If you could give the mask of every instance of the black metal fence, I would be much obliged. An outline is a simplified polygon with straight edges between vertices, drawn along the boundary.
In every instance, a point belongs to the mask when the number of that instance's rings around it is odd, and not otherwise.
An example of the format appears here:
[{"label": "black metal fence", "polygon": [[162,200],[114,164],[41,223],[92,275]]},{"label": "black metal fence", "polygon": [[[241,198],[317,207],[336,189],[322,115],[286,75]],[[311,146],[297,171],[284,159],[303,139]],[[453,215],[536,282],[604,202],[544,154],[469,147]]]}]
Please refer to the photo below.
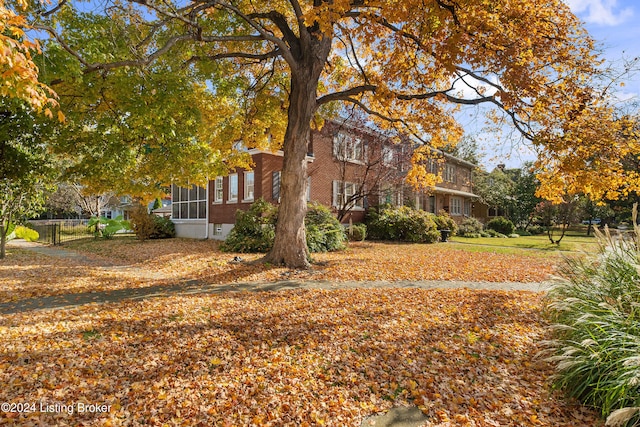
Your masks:
[{"label": "black metal fence", "polygon": [[88,219],[63,219],[61,220],[34,220],[30,221],[30,227],[37,231],[39,235],[38,241],[41,242],[56,245],[60,245],[65,242],[69,241],[93,236],[92,232],[87,225]]}]

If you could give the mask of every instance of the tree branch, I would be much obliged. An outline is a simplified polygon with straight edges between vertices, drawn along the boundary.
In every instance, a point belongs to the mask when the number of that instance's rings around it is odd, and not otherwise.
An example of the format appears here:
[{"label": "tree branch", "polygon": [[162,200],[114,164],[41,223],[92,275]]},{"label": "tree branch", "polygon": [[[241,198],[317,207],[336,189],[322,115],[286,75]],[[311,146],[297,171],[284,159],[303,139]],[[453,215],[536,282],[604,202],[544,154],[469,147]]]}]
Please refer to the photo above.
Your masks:
[{"label": "tree branch", "polygon": [[344,90],[345,91],[335,92],[318,98],[317,103],[318,106],[334,101],[350,101],[350,98],[353,96],[362,94],[366,92],[375,92],[377,87],[373,85],[363,85]]},{"label": "tree branch", "polygon": [[204,56],[198,55],[194,55],[188,60],[187,60],[185,65],[200,61],[205,60],[213,61],[221,59],[239,58],[252,59],[260,61],[280,56],[280,51],[277,49],[266,53],[260,54],[252,54],[244,52],[232,52],[222,53],[214,55]]},{"label": "tree branch", "polygon": [[285,41],[280,39],[269,33],[246,14],[233,5],[219,1],[215,1],[214,3],[234,13],[258,32],[262,36],[264,40],[272,42],[281,50],[283,58],[284,58],[292,69],[297,69],[297,62]]},{"label": "tree branch", "polygon": [[294,52],[294,56],[299,56],[300,50],[300,43],[298,38],[291,28],[290,28],[284,15],[276,11],[272,11],[265,13],[254,13],[246,15],[251,19],[268,19],[274,23],[282,33],[284,40]]},{"label": "tree branch", "polygon": [[66,4],[68,0],[61,0],[55,7],[47,11],[41,12],[40,15],[44,17],[47,17],[56,12],[60,9]]},{"label": "tree branch", "polygon": [[59,34],[55,32],[53,28],[45,25],[35,24],[34,28],[47,32],[54,37],[59,44],[70,54],[76,58],[85,68],[84,72],[89,73],[100,70],[109,70],[126,66],[144,66],[149,64],[168,51],[178,43],[178,42],[193,39],[192,35],[187,35],[175,36],[171,38],[160,48],[151,54],[143,58],[126,60],[109,63],[90,63],[83,58],[81,54],[68,45]]}]

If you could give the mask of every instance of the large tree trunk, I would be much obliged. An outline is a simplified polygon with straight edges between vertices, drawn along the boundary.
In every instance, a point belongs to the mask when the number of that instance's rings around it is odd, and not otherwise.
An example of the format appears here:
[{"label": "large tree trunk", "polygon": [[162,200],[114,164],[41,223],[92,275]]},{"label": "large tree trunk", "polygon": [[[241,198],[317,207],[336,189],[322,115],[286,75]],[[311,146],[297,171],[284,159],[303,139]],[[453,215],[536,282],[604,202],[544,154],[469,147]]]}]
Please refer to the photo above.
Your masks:
[{"label": "large tree trunk", "polygon": [[306,212],[307,155],[309,138],[311,130],[310,122],[315,112],[316,88],[318,82],[299,82],[294,78],[292,82],[292,91],[290,96],[289,119],[283,147],[284,155],[281,179],[281,202],[279,207],[274,246],[264,260],[277,265],[283,264],[290,268],[305,268],[309,266],[304,220]]},{"label": "large tree trunk", "polygon": [[297,67],[292,67],[291,88],[289,99],[288,124],[283,146],[284,157],[281,178],[281,202],[279,208],[274,244],[272,250],[265,256],[264,261],[277,265],[284,265],[290,268],[309,268],[309,260],[304,221],[306,213],[307,162],[308,146],[311,130],[311,122],[317,108],[317,90],[319,78],[329,53],[331,43],[329,39],[312,39],[307,39],[313,48],[300,50],[301,56]]}]

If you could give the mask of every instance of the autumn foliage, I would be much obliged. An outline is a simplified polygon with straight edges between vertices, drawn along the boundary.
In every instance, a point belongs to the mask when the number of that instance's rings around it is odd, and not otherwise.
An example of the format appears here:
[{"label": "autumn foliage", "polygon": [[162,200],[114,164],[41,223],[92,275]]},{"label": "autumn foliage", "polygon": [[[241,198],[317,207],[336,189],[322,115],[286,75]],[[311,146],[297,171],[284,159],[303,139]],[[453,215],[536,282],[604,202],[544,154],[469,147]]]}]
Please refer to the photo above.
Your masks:
[{"label": "autumn foliage", "polygon": [[[45,113],[48,117],[54,117],[51,108],[58,105],[53,91],[44,84],[38,81],[38,68],[34,62],[33,53],[41,53],[38,42],[30,40],[24,32],[30,28],[25,17],[8,6],[4,0],[0,0],[0,72],[1,76],[0,85],[0,96],[21,99],[30,105],[34,110]],[[20,8],[27,8],[27,2],[23,0],[16,2]],[[64,117],[60,112],[59,119]]]},{"label": "autumn foliage", "polygon": [[[595,200],[605,197],[614,198],[639,189],[640,175],[621,166],[621,159],[640,153],[632,118],[620,117],[611,104],[610,88],[592,40],[563,0],[544,1],[410,0],[406,1],[288,0],[261,2],[242,0],[231,2],[110,1],[98,4],[88,14],[68,0],[38,11],[36,28],[51,34],[51,51],[71,62],[55,78],[72,87],[74,81],[95,79],[85,90],[96,95],[115,93],[99,118],[107,128],[125,123],[124,135],[135,135],[118,153],[130,152],[133,159],[143,150],[180,159],[200,182],[207,173],[191,159],[208,158],[183,153],[192,150],[217,154],[210,169],[222,171],[237,151],[232,144],[241,140],[245,148],[283,150],[281,207],[274,244],[267,258],[271,263],[308,268],[304,221],[308,145],[312,126],[321,126],[322,117],[352,108],[363,112],[372,123],[396,138],[409,137],[422,146],[415,150],[406,181],[418,188],[430,187],[438,180],[426,167],[434,148],[454,145],[464,132],[454,114],[466,105],[487,105],[495,127],[513,126],[540,155],[537,164],[541,186],[537,194],[556,201],[566,194],[584,193]],[[146,142],[153,126],[143,130],[129,109],[117,109],[144,99],[137,111],[152,111],[158,125],[176,123]],[[144,162],[110,162],[111,169],[128,164],[138,192],[154,184]],[[180,88],[174,101],[185,102],[178,108],[167,108],[167,102],[158,102],[159,91],[149,90],[151,80],[168,81],[167,89]],[[188,134],[176,139],[171,133],[193,129],[194,124],[211,132]],[[211,150],[188,143],[206,134]],[[112,86],[99,79],[120,76]],[[121,144],[119,135],[109,145]],[[139,96],[130,97],[132,86]]]},{"label": "autumn foliage", "polygon": [[428,426],[598,426],[597,417],[588,410],[565,403],[547,388],[550,365],[532,358],[539,348],[535,342],[545,337],[544,322],[539,319],[540,297],[533,293],[472,291],[468,290],[363,289],[330,291],[307,290],[283,292],[174,297],[4,316],[0,322],[0,382],[0,399],[6,402],[95,403],[111,405],[107,413],[0,413],[0,424],[42,423],[50,425],[72,422],[88,425],[172,424],[189,425],[357,426],[367,416],[390,409],[394,405],[416,404],[429,418]]}]

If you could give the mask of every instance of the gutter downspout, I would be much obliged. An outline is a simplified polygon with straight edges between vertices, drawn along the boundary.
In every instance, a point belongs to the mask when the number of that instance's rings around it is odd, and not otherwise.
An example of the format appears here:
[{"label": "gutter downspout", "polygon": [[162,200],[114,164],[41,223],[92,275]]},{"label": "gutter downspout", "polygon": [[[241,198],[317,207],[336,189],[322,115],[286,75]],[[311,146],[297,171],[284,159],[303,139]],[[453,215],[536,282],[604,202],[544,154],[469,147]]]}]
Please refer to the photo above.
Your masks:
[{"label": "gutter downspout", "polygon": [[209,227],[209,205],[210,207],[209,199],[210,181],[208,177],[207,176],[206,193],[206,199],[205,197],[206,203],[206,208],[205,235],[205,239],[207,240],[209,239],[209,235],[208,231]]}]

